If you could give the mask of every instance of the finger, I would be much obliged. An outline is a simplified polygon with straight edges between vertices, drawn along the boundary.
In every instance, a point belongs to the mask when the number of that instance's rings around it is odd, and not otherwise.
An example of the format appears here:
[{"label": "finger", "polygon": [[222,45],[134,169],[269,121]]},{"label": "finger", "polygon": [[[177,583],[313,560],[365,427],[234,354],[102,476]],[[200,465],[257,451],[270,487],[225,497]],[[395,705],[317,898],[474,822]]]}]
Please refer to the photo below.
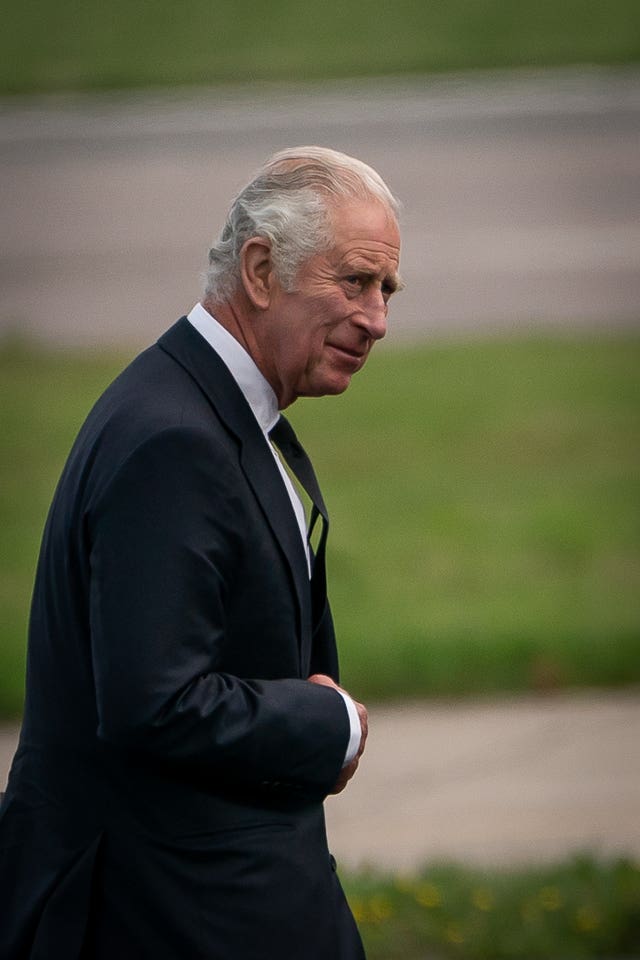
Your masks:
[{"label": "finger", "polygon": [[358,760],[354,759],[350,764],[343,768],[334,786],[330,792],[333,795],[337,794],[343,791],[355,773],[358,767]]},{"label": "finger", "polygon": [[334,688],[337,688],[337,684],[333,680],[332,678],[326,675],[320,674],[315,674],[308,678],[309,682]]},{"label": "finger", "polygon": [[368,735],[368,713],[364,705],[356,701],[354,701],[359,717],[361,728],[361,738],[357,756],[360,757],[364,751],[366,742]]}]

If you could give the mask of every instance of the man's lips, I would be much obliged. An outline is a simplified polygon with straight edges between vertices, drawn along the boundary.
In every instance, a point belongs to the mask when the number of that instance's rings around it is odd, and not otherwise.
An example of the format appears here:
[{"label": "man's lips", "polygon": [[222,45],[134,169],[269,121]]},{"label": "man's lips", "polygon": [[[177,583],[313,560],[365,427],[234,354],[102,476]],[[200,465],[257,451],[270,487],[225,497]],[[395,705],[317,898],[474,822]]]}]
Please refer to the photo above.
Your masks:
[{"label": "man's lips", "polygon": [[331,343],[326,344],[334,351],[338,352],[339,354],[355,363],[361,363],[366,357],[368,352],[366,349],[339,344]]}]

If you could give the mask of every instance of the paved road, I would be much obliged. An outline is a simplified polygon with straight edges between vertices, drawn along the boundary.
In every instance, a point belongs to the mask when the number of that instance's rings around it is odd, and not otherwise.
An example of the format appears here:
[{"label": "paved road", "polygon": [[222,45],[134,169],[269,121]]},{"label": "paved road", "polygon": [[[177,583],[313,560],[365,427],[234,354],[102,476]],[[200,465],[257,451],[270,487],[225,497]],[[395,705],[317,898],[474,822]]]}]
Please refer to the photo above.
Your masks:
[{"label": "paved road", "polygon": [[[640,690],[620,694],[586,693],[532,699],[452,704],[429,702],[407,706],[372,709],[370,741],[357,776],[341,796],[329,799],[326,805],[332,848],[342,865],[356,866],[366,863],[407,871],[435,858],[450,858],[471,863],[503,865],[553,860],[582,849],[601,854],[631,854],[640,859]],[[0,728],[0,790],[4,782],[18,731]]]},{"label": "paved road", "polygon": [[333,83],[298,91],[271,86],[156,96],[4,101],[0,106],[0,214],[3,225],[0,253],[0,330],[18,329],[65,341],[149,340],[197,299],[205,249],[220,226],[229,198],[264,156],[275,149],[298,142],[326,142],[363,157],[378,167],[405,202],[403,270],[409,284],[393,310],[393,333],[398,339],[473,328],[556,324],[626,326],[640,320],[640,73],[631,70],[595,71],[488,75],[404,81]]},{"label": "paved road", "polygon": [[327,803],[329,828],[336,856],[351,867],[368,862],[386,867],[407,870],[434,859],[454,859],[472,863],[503,865],[550,861],[584,849],[604,855],[627,853],[640,858],[640,691],[627,694],[574,694],[550,698],[454,704],[426,704],[373,710],[371,721],[371,740],[357,777],[343,796]]}]

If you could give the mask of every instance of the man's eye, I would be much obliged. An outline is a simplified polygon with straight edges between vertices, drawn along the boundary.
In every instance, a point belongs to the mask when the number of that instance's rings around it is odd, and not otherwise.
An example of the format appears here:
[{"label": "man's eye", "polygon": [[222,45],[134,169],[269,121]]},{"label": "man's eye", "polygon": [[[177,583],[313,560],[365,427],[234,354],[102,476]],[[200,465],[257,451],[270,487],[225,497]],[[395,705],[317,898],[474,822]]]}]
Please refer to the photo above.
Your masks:
[{"label": "man's eye", "polygon": [[356,275],[350,275],[345,278],[346,283],[352,286],[360,286],[362,281],[360,277]]}]

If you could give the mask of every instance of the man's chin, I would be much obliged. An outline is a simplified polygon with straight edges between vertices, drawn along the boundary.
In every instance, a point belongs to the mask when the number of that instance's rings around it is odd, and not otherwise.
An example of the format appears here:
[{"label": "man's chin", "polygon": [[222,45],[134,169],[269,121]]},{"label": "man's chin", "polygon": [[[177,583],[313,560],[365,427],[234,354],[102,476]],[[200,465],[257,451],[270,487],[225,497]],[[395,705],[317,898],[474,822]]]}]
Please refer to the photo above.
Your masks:
[{"label": "man's chin", "polygon": [[317,382],[308,385],[308,388],[299,396],[313,397],[330,396],[339,395],[345,392],[349,386],[353,375],[352,373],[342,373],[338,374],[334,373],[332,376],[323,378]]}]

